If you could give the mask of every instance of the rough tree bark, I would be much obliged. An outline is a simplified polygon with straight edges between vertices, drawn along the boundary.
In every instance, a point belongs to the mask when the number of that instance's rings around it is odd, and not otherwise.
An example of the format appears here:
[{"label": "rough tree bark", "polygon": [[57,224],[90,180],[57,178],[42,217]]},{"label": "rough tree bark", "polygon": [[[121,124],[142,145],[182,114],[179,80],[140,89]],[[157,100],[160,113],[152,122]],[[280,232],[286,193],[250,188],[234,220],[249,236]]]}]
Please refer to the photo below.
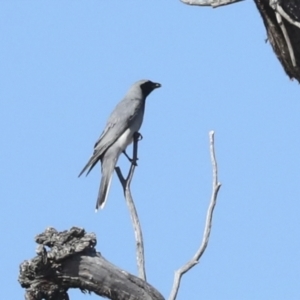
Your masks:
[{"label": "rough tree bark", "polygon": [[[268,0],[255,0],[255,3],[262,17],[264,24],[266,28],[268,39],[275,53],[283,67],[287,75],[292,79],[295,78],[300,84],[300,68],[299,70],[300,62],[300,29],[296,26],[287,21],[286,19],[282,18],[282,23],[285,28],[287,33],[287,38],[285,37],[282,28],[277,20],[275,11],[270,5]],[[285,0],[280,3],[285,12],[293,19],[299,22],[300,20],[300,0]],[[293,65],[288,45],[288,38],[290,42],[295,59],[296,65]]]},{"label": "rough tree bark", "polygon": [[20,269],[19,281],[22,287],[26,289],[26,300],[39,300],[43,299],[52,300],[65,300],[69,299],[67,292],[69,288],[80,288],[83,292],[91,291],[100,296],[106,297],[113,300],[164,300],[164,298],[158,291],[145,281],[120,269],[109,262],[98,252],[95,251],[96,239],[94,234],[87,234],[84,229],[73,227],[68,231],[58,232],[53,228],[48,228],[34,239],[39,245],[36,257],[21,264]]}]

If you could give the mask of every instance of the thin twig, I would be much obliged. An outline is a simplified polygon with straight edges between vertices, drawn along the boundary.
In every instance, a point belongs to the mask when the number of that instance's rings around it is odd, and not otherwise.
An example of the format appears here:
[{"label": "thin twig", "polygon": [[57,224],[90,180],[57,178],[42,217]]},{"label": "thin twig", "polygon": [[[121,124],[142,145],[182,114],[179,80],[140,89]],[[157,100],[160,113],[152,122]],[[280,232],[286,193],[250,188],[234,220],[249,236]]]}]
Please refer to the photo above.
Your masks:
[{"label": "thin twig", "polygon": [[244,0],[181,0],[181,2],[182,2],[189,5],[204,6],[210,6],[214,8],[215,8],[226,5],[233,4],[233,3],[242,1]]},{"label": "thin twig", "polygon": [[213,179],[212,186],[212,193],[210,203],[207,212],[206,221],[203,235],[202,242],[199,248],[195,254],[190,261],[189,261],[179,269],[175,272],[173,286],[168,300],[175,300],[179,289],[182,275],[184,274],[197,264],[205,251],[208,244],[209,239],[211,231],[213,214],[217,199],[218,192],[222,184],[218,182],[218,174],[217,163],[215,155],[214,144],[214,131],[210,131],[209,134],[210,148],[210,152],[212,167],[212,175]]},{"label": "thin twig", "polygon": [[126,179],[123,176],[120,168],[118,167],[115,168],[117,174],[123,188],[124,194],[128,208],[129,208],[130,215],[134,230],[135,237],[136,243],[136,253],[138,272],[138,276],[146,282],[145,260],[144,255],[144,248],[142,232],[136,208],[131,194],[130,187],[134,172],[137,163],[138,142],[140,138],[140,134],[136,133],[133,138],[133,156],[130,169]]}]

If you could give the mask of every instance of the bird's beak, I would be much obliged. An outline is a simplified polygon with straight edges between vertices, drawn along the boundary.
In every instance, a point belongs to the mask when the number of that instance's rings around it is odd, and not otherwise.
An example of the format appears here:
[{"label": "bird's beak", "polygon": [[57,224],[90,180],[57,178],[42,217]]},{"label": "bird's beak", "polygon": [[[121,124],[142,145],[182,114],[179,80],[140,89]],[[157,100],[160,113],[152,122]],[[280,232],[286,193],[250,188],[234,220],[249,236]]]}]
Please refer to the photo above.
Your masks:
[{"label": "bird's beak", "polygon": [[154,88],[160,88],[161,86],[161,84],[159,83],[154,83]]}]

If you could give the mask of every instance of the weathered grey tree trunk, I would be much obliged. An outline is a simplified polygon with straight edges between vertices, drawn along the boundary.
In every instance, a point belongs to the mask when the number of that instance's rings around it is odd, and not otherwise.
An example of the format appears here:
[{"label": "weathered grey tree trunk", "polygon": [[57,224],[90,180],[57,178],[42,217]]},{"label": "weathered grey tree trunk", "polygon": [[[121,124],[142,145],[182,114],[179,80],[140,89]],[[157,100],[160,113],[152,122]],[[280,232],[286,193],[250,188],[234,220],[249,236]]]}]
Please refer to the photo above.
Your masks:
[{"label": "weathered grey tree trunk", "polygon": [[94,234],[88,234],[82,229],[74,227],[68,231],[58,232],[53,228],[49,228],[35,238],[36,242],[40,245],[37,251],[37,256],[31,260],[23,262],[20,267],[19,283],[26,289],[26,300],[33,300],[46,299],[53,300],[65,300],[69,299],[67,292],[69,288],[79,288],[84,292],[86,291],[93,292],[100,296],[115,300],[164,300],[164,297],[153,287],[143,280],[120,269],[109,262],[98,252],[94,248],[96,244],[96,238]]}]

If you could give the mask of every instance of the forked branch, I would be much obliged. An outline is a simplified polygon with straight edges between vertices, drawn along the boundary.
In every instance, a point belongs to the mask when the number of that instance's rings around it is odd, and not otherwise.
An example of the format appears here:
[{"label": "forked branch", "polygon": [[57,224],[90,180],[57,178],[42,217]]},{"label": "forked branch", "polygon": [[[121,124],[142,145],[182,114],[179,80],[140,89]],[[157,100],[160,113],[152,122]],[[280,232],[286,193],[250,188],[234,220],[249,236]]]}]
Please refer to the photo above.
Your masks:
[{"label": "forked branch", "polygon": [[124,194],[126,201],[130,214],[134,230],[135,237],[136,243],[136,254],[138,270],[138,276],[142,279],[146,281],[145,261],[144,254],[144,247],[143,240],[142,231],[136,208],[131,194],[130,186],[138,158],[137,156],[138,150],[138,142],[142,136],[138,133],[135,133],[133,137],[133,156],[131,162],[131,166],[128,174],[125,180],[119,167],[115,168],[117,174],[123,188]]},{"label": "forked branch", "polygon": [[175,300],[179,289],[182,275],[186,273],[198,263],[201,257],[205,251],[207,247],[211,231],[213,215],[214,210],[217,200],[217,196],[221,185],[218,181],[218,172],[217,163],[215,155],[214,144],[214,131],[210,131],[209,134],[210,148],[210,152],[212,167],[212,175],[213,179],[212,186],[212,193],[210,202],[207,213],[205,226],[201,245],[195,254],[190,261],[189,261],[179,269],[175,273],[173,285],[170,296],[169,295],[169,300]]}]

